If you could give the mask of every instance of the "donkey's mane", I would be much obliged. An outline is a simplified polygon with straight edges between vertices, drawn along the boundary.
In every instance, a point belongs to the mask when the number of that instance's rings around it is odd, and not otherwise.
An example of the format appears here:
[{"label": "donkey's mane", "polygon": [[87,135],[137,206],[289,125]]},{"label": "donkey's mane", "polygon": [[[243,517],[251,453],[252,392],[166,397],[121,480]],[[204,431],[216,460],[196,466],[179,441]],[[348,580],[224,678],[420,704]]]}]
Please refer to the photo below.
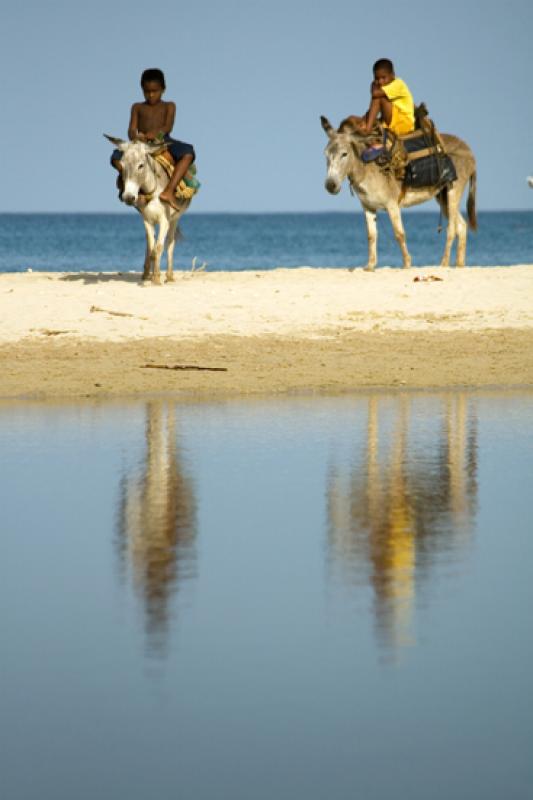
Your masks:
[{"label": "donkey's mane", "polygon": [[340,134],[348,134],[360,141],[366,141],[377,137],[381,138],[383,135],[383,129],[379,124],[375,124],[371,132],[367,134],[363,134],[357,127],[351,118],[348,117],[342,120],[337,131]]},{"label": "donkey's mane", "polygon": [[364,134],[358,130],[352,119],[349,117],[342,120],[337,130],[337,134],[347,136],[350,140],[353,148],[358,156],[360,155],[361,151],[367,147],[370,142],[374,141],[375,142],[377,138],[381,139],[383,135],[382,130],[376,125],[370,134]]},{"label": "donkey's mane", "polygon": [[360,135],[353,121],[350,117],[346,117],[348,118],[343,119],[340,124],[337,132],[340,133],[356,134]]}]

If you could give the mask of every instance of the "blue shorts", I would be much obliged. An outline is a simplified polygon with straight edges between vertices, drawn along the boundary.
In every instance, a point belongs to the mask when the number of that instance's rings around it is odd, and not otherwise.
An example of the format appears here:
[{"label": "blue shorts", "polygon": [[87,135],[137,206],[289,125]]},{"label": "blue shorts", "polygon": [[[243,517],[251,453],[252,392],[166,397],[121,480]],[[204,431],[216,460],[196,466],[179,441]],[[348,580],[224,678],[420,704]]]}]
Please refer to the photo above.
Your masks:
[{"label": "blue shorts", "polygon": [[[172,139],[168,134],[164,136],[165,142],[171,143],[167,149],[171,154],[176,162],[186,155],[192,155],[194,163],[195,157],[195,152],[193,146],[190,144]],[[111,156],[111,162],[118,160],[122,157],[121,150],[115,149]]]},{"label": "blue shorts", "polygon": [[164,138],[165,142],[169,142],[170,146],[167,148],[176,162],[186,155],[192,155],[194,162],[195,158],[195,152],[192,145],[178,140],[175,140],[167,134]]}]

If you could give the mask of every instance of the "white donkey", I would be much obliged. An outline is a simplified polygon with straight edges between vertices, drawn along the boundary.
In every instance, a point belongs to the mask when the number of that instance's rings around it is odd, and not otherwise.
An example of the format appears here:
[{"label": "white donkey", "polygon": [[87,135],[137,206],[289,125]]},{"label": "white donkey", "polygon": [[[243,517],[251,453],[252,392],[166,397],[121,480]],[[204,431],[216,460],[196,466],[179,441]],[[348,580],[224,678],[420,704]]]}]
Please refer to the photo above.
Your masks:
[{"label": "white donkey", "polygon": [[[142,216],[146,234],[146,250],[143,274],[143,281],[152,280],[153,284],[161,285],[160,268],[161,258],[166,247],[167,259],[166,282],[173,281],[173,257],[176,238],[178,220],[187,209],[191,200],[178,198],[179,211],[160,200],[159,196],[168,183],[168,177],[163,167],[154,159],[155,155],[165,149],[166,144],[156,143],[131,142],[105,135],[121,152],[122,178],[123,182],[122,201],[136,208]],[[157,240],[155,229],[159,225]]]},{"label": "white donkey", "polygon": [[468,145],[457,137],[446,134],[441,135],[447,153],[452,159],[456,168],[457,178],[449,188],[408,188],[404,190],[401,183],[392,175],[387,175],[374,163],[364,164],[359,156],[368,145],[368,139],[352,129],[345,129],[343,123],[336,131],[325,117],[321,117],[322,126],[330,140],[325,150],[327,162],[327,174],[325,185],[328,192],[335,194],[339,192],[344,179],[348,178],[351,187],[358,196],[365,212],[368,238],[368,261],[365,270],[374,271],[377,261],[377,211],[382,208],[388,212],[396,239],[402,251],[404,269],[411,266],[411,258],[407,248],[400,208],[416,205],[435,197],[448,219],[446,243],[441,266],[448,266],[453,242],[457,236],[456,266],[464,266],[466,255],[467,225],[460,212],[461,195],[469,181],[469,192],[467,206],[468,221],[471,229],[476,230],[475,194],[476,190],[476,164],[474,156]]}]

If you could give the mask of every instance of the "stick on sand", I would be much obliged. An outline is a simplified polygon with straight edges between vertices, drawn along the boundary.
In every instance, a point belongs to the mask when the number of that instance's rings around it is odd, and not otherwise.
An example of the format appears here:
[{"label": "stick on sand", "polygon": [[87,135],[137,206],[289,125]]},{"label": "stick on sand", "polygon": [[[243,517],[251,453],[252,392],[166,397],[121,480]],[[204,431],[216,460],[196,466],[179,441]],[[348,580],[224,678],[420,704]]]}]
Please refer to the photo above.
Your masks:
[{"label": "stick on sand", "polygon": [[228,369],[223,367],[211,367],[196,365],[178,365],[156,364],[144,364],[143,368],[159,369],[168,370],[186,370],[209,371],[228,371]]},{"label": "stick on sand", "polygon": [[90,313],[100,312],[115,316],[125,317],[136,318],[144,320],[148,320],[149,318],[145,316],[139,316],[131,313],[109,310],[92,305],[90,309]]}]

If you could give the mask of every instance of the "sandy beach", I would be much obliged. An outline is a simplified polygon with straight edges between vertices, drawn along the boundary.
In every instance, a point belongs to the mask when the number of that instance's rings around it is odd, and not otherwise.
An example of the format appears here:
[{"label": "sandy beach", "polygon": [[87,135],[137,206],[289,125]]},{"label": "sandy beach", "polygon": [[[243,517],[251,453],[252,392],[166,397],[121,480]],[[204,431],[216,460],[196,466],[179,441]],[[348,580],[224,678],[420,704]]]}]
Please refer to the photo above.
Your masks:
[{"label": "sandy beach", "polygon": [[379,269],[375,272],[303,268],[237,273],[177,273],[175,282],[161,287],[141,284],[139,273],[24,273],[0,275],[0,325],[1,397],[39,399],[170,393],[217,396],[298,391],[338,392],[371,387],[533,386],[533,264],[508,267]]}]

